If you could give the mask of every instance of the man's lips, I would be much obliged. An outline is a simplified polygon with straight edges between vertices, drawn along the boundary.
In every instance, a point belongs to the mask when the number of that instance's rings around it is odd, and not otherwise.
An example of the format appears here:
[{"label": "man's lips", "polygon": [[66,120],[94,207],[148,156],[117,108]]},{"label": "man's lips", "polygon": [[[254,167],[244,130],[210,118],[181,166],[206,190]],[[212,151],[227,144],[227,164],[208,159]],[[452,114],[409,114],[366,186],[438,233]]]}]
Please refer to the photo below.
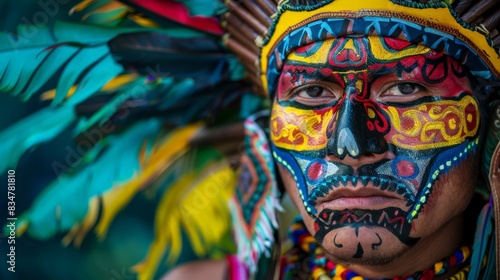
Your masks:
[{"label": "man's lips", "polygon": [[308,200],[309,204],[317,208],[318,204],[333,201],[331,204],[339,206],[342,205],[351,207],[353,205],[363,207],[382,205],[394,203],[398,205],[409,206],[415,201],[415,197],[404,183],[388,178],[369,176],[333,176],[327,178],[317,185],[310,187],[310,192],[308,195]]},{"label": "man's lips", "polygon": [[375,187],[351,186],[345,186],[345,187],[334,189],[325,196],[321,197],[316,200],[316,207],[318,211],[325,208],[342,210],[345,209],[380,209],[390,207],[396,207],[402,209],[408,208],[406,207],[408,202],[403,196],[393,192],[387,191],[383,191]]}]

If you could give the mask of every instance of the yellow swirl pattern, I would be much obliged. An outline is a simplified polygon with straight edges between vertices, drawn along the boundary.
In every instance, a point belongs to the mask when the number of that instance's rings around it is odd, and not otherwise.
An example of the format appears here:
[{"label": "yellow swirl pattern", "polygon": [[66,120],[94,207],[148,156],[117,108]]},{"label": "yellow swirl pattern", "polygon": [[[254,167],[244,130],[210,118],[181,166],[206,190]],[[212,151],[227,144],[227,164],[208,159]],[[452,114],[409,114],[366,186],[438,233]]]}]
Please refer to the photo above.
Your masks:
[{"label": "yellow swirl pattern", "polygon": [[333,110],[329,109],[321,111],[305,110],[292,107],[285,107],[281,106],[276,102],[273,107],[270,124],[272,142],[278,147],[298,151],[307,151],[325,149],[327,141],[326,133],[328,125],[333,115]]},{"label": "yellow swirl pattern", "polygon": [[[388,106],[386,110],[389,116],[392,127],[389,138],[392,143],[399,147],[416,150],[421,150],[437,148],[455,145],[463,142],[466,138],[476,136],[479,125],[479,111],[477,103],[472,96],[466,96],[458,101],[443,100],[420,105],[416,108],[407,109]],[[466,108],[471,108],[471,105],[473,109],[466,110]]]}]

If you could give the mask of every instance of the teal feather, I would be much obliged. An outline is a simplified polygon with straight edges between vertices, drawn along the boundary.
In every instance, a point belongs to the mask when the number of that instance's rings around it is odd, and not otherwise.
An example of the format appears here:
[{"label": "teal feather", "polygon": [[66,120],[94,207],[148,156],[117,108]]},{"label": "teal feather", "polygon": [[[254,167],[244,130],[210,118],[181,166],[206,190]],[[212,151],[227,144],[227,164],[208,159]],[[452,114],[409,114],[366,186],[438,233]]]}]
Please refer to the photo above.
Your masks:
[{"label": "teal feather", "polygon": [[148,120],[137,123],[121,134],[109,136],[104,148],[99,144],[94,148],[104,149],[99,157],[93,162],[74,174],[64,174],[44,189],[43,193],[39,195],[29,210],[20,217],[19,224],[28,224],[28,232],[33,238],[46,239],[57,233],[67,231],[83,220],[88,210],[88,202],[91,197],[102,194],[113,187],[116,183],[123,182],[131,178],[139,169],[139,161],[138,156],[140,148],[146,139],[154,140],[161,128],[161,123],[156,120]]},{"label": "teal feather", "polygon": [[[113,76],[124,70],[110,58],[102,58],[110,51],[105,47],[93,47],[93,44],[107,42],[101,41],[120,33],[120,30],[114,30],[111,34],[108,30],[102,31],[98,28],[83,25],[56,23],[53,28],[37,26],[37,32],[27,40],[21,36],[16,39],[3,34],[0,41],[9,41],[11,48],[3,48],[0,52],[0,59],[4,62],[0,66],[0,91],[8,92],[15,96],[21,94],[24,101],[28,100],[44,86],[63,66],[66,73],[73,72],[73,76],[85,75],[81,78],[83,85],[90,84],[84,88],[83,86],[73,95],[75,100],[70,103],[74,104],[84,99],[99,89],[98,86],[103,84]],[[93,69],[86,69],[74,63],[68,64],[83,48],[87,48],[86,57],[88,65],[92,65]],[[72,85],[63,85],[69,82],[60,78],[58,88],[68,88]],[[95,32],[96,36],[81,35]],[[74,39],[80,44],[71,43]],[[57,101],[63,100],[59,95]],[[67,91],[58,94],[66,95]],[[20,25],[19,30],[24,28]],[[87,47],[82,46],[88,43]],[[76,39],[75,34],[79,35]]]},{"label": "teal feather", "polygon": [[0,171],[2,172],[8,168],[14,168],[22,154],[27,150],[53,138],[70,125],[77,118],[72,107],[65,106],[56,108],[52,107],[45,108],[15,123],[0,133],[0,158],[3,158],[0,162]]},{"label": "teal feather", "polygon": [[105,83],[123,71],[122,66],[116,63],[109,54],[109,48],[104,44],[119,34],[144,30],[144,28],[110,28],[80,24],[60,22],[56,22],[53,27],[47,26],[32,26],[28,28],[35,28],[32,35],[28,38],[23,37],[28,27],[21,25],[18,29],[18,36],[4,33],[0,34],[0,60],[4,63],[0,64],[0,91],[7,92],[15,96],[21,94],[24,101],[28,100],[44,86],[61,68],[63,72],[57,86],[57,94],[53,104],[59,104],[65,97],[70,87],[79,82],[79,87],[69,102],[74,105],[84,100],[100,89]]},{"label": "teal feather", "polygon": [[[147,77],[141,77],[119,88],[112,99],[110,100],[102,107],[89,118],[81,118],[75,131],[77,135],[96,125],[101,125],[105,122],[108,121],[127,100],[144,98],[145,93],[158,85],[156,84],[146,84]],[[163,85],[173,84],[173,79],[169,78],[170,79],[164,79]]]},{"label": "teal feather", "polygon": [[89,97],[93,94],[97,92],[108,82],[113,78],[119,75],[123,70],[121,66],[114,61],[111,55],[107,55],[96,63],[92,67],[85,76],[79,84],[73,96],[66,102],[71,105],[76,105]]},{"label": "teal feather", "polygon": [[127,18],[123,16],[123,12],[127,12],[127,8],[121,8],[112,11],[102,12],[90,15],[85,21],[87,23],[95,24],[99,24],[105,26],[119,26],[125,22]]},{"label": "teal feather", "polygon": [[[492,236],[489,247],[489,252],[487,258],[487,263],[485,268],[484,269],[483,277],[480,279],[495,279],[496,271],[496,242],[494,236]],[[476,279],[470,278],[468,279],[472,280]]]},{"label": "teal feather", "polygon": [[90,11],[97,9],[101,7],[114,1],[115,0],[93,0],[90,4],[83,9],[83,10]]},{"label": "teal feather", "polygon": [[83,13],[87,13],[82,20],[87,23],[92,24],[98,24],[96,25],[115,27],[120,25],[127,19],[119,16],[123,13],[129,9],[126,7],[118,7],[113,10],[103,11],[94,11],[108,4],[111,4],[116,1],[110,0],[95,0],[84,8],[78,11]]},{"label": "teal feather", "polygon": [[74,84],[76,84],[78,78],[81,74],[81,71],[87,69],[92,66],[95,62],[93,59],[89,59],[89,57],[96,56],[98,53],[97,59],[102,59],[105,55],[106,57],[107,49],[105,46],[100,46],[93,48],[85,48],[80,50],[68,63],[65,68],[60,77],[60,81],[65,81],[64,83],[62,82],[58,83],[56,90],[56,95],[53,100],[53,104],[58,104],[62,103],[67,93]]},{"label": "teal feather", "polygon": [[195,0],[181,0],[183,1],[178,1],[180,2],[186,7],[187,7],[191,15],[204,16],[210,17],[219,15],[221,10],[225,9],[225,6],[222,1],[217,1]]},{"label": "teal feather", "polygon": [[469,273],[468,279],[479,279],[479,274],[481,271],[483,258],[487,252],[488,247],[493,228],[492,222],[493,218],[492,205],[490,200],[490,203],[486,204],[481,211],[477,221],[477,225],[474,240],[472,251],[471,262],[471,269]]},{"label": "teal feather", "polygon": [[[61,46],[56,49],[50,50],[44,50],[37,48],[32,50],[28,53],[24,54],[29,61],[25,64],[18,64],[18,66],[23,68],[23,72],[20,76],[20,80],[17,87],[14,91],[14,95],[17,95],[17,93],[23,91],[22,99],[26,101],[28,100],[46,84],[54,74],[56,72],[64,65],[78,52],[78,48],[67,46]],[[28,85],[26,90],[24,90],[24,85]],[[67,92],[63,92],[65,97]]]}]

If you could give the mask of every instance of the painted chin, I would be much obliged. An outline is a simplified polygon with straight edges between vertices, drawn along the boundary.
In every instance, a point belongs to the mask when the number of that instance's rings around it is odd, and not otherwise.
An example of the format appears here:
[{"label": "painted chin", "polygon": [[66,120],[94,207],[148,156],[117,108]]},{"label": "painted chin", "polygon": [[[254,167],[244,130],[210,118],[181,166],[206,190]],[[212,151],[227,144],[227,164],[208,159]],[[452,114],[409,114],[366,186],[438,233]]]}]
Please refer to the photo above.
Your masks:
[{"label": "painted chin", "polygon": [[403,243],[389,231],[380,227],[362,227],[358,228],[348,227],[344,227],[333,231],[326,234],[321,245],[324,249],[325,255],[335,261],[347,264],[384,265],[392,261],[406,251],[409,247]]}]

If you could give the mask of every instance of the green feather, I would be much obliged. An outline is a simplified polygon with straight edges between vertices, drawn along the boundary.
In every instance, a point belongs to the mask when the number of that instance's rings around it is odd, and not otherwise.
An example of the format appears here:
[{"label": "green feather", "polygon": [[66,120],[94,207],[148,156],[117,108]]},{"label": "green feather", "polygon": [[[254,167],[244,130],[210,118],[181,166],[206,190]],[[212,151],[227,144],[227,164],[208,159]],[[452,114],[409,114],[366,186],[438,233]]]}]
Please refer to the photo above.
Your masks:
[{"label": "green feather", "polygon": [[196,16],[205,16],[210,17],[218,15],[222,9],[225,9],[225,5],[220,1],[193,0],[184,0],[180,1],[183,5],[187,7],[191,15]]},{"label": "green feather", "polygon": [[96,63],[92,67],[79,84],[73,96],[66,102],[71,105],[76,105],[89,97],[93,94],[97,92],[108,82],[113,78],[119,75],[124,69],[119,64],[114,61],[111,55],[107,55]]},{"label": "green feather", "polygon": [[120,7],[122,8],[117,8],[114,10],[107,11],[103,12],[99,12],[89,15],[85,20],[86,23],[97,24],[104,26],[109,26],[114,27],[119,26],[128,19],[127,18],[127,17],[122,14],[127,13],[128,9],[125,7]]},{"label": "green feather", "polygon": [[60,81],[65,81],[63,82],[59,82],[56,89],[56,95],[53,100],[53,104],[58,104],[62,103],[67,93],[74,84],[76,84],[78,78],[81,74],[81,71],[89,68],[96,62],[92,59],[88,58],[97,55],[97,59],[101,59],[107,55],[107,50],[106,46],[100,46],[95,48],[85,48],[80,50],[68,63],[64,69],[60,77]]},{"label": "green feather", "polygon": [[0,157],[3,159],[0,162],[0,170],[2,172],[8,168],[14,168],[18,160],[25,151],[53,138],[70,125],[76,118],[73,108],[65,106],[57,108],[49,107],[43,109],[19,121],[0,133]]},{"label": "green feather", "polygon": [[[146,77],[141,77],[125,85],[118,89],[114,97],[109,101],[101,108],[89,118],[81,118],[74,133],[78,134],[83,132],[95,125],[101,125],[112,117],[117,111],[120,106],[130,99],[139,98],[144,98],[144,96],[139,96],[145,94],[153,85],[149,84],[145,84]],[[173,79],[165,79],[172,83]]]},{"label": "green feather", "polygon": [[[64,174],[43,190],[43,194],[39,195],[29,210],[20,217],[19,224],[28,224],[28,233],[34,238],[45,239],[57,233],[67,231],[83,220],[88,210],[88,202],[91,197],[102,194],[113,187],[114,185],[129,179],[139,170],[138,154],[143,142],[147,139],[154,140],[161,127],[161,123],[155,120],[148,120],[136,124],[121,134],[109,136],[106,143],[108,145],[96,160],[75,174]],[[102,149],[101,145],[97,145],[96,149]]]}]

